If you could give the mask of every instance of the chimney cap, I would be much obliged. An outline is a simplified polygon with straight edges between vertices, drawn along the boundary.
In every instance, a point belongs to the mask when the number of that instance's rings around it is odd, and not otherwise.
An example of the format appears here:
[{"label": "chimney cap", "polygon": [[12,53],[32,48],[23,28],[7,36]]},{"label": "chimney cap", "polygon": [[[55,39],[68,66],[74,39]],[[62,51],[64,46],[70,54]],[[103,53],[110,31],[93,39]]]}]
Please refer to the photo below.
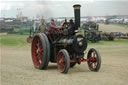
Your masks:
[{"label": "chimney cap", "polygon": [[72,6],[76,9],[80,9],[81,5],[80,4],[76,4]]}]

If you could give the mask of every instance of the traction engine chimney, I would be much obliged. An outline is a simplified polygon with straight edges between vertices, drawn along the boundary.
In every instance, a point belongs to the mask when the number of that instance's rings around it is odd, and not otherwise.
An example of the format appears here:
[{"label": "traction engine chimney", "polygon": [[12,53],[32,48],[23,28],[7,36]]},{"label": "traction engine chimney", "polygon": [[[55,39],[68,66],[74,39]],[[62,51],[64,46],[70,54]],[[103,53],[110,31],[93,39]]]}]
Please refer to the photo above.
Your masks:
[{"label": "traction engine chimney", "polygon": [[80,27],[80,9],[81,5],[77,4],[72,6],[74,7],[74,10],[75,21],[75,25],[77,29]]}]

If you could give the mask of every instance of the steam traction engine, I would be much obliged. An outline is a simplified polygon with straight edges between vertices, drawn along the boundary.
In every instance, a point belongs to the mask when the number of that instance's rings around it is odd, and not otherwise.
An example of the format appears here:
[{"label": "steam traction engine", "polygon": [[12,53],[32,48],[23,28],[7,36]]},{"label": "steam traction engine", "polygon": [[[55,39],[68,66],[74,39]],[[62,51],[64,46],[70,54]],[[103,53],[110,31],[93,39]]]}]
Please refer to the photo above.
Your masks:
[{"label": "steam traction engine", "polygon": [[88,65],[90,70],[92,71],[96,71],[96,72],[100,69],[101,63],[101,59],[99,53],[96,49],[92,48],[89,51],[87,55],[87,59],[84,58],[84,51],[86,50],[87,46],[87,42],[86,38],[82,36],[79,32],[78,28],[80,27],[80,5],[74,5],[75,20],[75,24],[71,23],[73,24],[70,23],[67,28],[64,28],[60,30],[57,30],[54,32],[39,33],[34,35],[32,41],[32,58],[35,68],[40,69],[47,69],[49,61],[55,63],[57,63],[59,71],[62,73],[67,73],[69,69],[69,68],[74,66],[78,63],[79,64],[81,64],[81,62],[87,62]]},{"label": "steam traction engine", "polygon": [[99,31],[99,24],[96,23],[91,21],[89,21],[85,23],[82,25],[82,27],[86,33],[85,32],[85,36],[87,39],[88,40],[92,42],[97,42],[101,40],[101,32],[103,31]]}]

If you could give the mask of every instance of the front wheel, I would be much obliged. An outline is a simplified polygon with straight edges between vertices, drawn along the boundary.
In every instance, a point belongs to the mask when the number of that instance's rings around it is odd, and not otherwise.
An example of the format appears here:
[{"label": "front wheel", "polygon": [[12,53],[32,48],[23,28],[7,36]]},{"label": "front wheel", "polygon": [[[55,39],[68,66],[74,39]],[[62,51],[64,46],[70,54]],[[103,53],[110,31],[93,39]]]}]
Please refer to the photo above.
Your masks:
[{"label": "front wheel", "polygon": [[63,50],[60,50],[57,56],[57,62],[58,68],[61,73],[67,73],[70,67],[70,58],[68,53],[65,49],[61,49]]},{"label": "front wheel", "polygon": [[88,61],[87,61],[89,69],[92,71],[96,71],[95,72],[99,71],[99,70],[101,66],[101,58],[99,53],[96,49],[92,48],[91,48],[88,53],[87,57]]}]

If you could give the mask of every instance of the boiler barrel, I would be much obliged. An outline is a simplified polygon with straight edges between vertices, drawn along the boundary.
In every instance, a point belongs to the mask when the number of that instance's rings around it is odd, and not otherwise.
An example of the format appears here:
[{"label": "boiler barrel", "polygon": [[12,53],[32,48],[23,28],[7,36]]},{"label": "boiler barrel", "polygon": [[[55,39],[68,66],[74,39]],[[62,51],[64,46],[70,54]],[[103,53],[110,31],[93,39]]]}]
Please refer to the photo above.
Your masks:
[{"label": "boiler barrel", "polygon": [[55,42],[57,44],[64,44],[71,45],[73,43],[73,39],[62,39]]}]

